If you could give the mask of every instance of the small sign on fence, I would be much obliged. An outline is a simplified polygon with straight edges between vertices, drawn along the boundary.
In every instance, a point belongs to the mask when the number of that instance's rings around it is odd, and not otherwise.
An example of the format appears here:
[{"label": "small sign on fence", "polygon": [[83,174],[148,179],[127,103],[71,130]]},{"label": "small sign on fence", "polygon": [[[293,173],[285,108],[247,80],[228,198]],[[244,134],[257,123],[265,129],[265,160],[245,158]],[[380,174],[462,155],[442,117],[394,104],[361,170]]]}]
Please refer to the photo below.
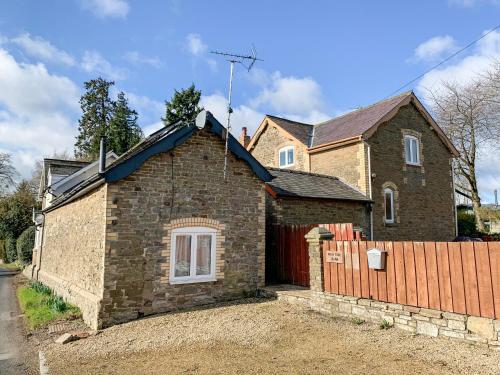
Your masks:
[{"label": "small sign on fence", "polygon": [[326,262],[331,263],[343,263],[343,253],[342,251],[338,251],[330,250],[326,252]]}]

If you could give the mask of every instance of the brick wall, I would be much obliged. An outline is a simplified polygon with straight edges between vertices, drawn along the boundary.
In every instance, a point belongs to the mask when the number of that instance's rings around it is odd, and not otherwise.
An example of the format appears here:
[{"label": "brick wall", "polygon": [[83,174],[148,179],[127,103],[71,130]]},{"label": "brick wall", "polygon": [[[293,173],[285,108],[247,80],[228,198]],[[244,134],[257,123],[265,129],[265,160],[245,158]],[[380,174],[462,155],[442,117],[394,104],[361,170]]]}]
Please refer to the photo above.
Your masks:
[{"label": "brick wall", "polygon": [[273,125],[269,124],[256,143],[250,151],[253,156],[263,165],[269,167],[274,167],[279,168],[279,150],[284,147],[289,146],[295,146],[295,164],[288,168],[294,170],[309,171],[309,156],[304,145],[301,143],[291,138],[286,137],[284,133],[280,131],[275,127]]},{"label": "brick wall", "polygon": [[[100,321],[103,326],[134,319],[143,314],[151,314],[239,297],[253,293],[264,283],[265,211],[265,192],[263,184],[244,161],[238,160],[230,154],[227,184],[223,179],[224,144],[221,139],[205,130],[201,130],[171,152],[157,155],[146,161],[141,168],[126,178],[108,185],[108,212],[105,267],[104,296]],[[169,285],[170,254],[169,231],[183,220],[187,223],[204,223],[219,230],[218,261],[218,280],[214,282]]]},{"label": "brick wall", "polygon": [[78,305],[82,311],[84,320],[93,328],[97,328],[97,315],[103,292],[103,273],[104,241],[106,221],[106,186],[103,186],[81,198],[46,214],[44,227],[42,249],[37,251],[34,256],[34,276],[72,303]]},{"label": "brick wall", "polygon": [[[376,176],[372,181],[374,206],[373,210],[374,236],[375,240],[420,240],[449,241],[455,237],[455,227],[454,204],[450,164],[451,154],[426,121],[412,104],[401,108],[397,114],[388,122],[382,125],[368,141],[371,147],[371,167]],[[406,165],[404,153],[404,133],[415,135],[421,139],[421,166]],[[390,185],[395,187],[397,194],[396,205],[397,211],[395,224],[384,224],[384,213],[383,187]]]}]

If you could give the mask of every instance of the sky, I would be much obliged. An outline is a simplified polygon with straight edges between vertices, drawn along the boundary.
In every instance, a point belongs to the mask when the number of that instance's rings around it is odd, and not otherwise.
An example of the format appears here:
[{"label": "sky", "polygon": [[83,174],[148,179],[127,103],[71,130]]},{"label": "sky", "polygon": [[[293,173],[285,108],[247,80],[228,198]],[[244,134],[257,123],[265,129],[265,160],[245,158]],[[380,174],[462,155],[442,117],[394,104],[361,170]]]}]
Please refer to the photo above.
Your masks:
[{"label": "sky", "polygon": [[[140,124],[146,135],[161,126],[160,118],[164,113],[164,101],[171,97],[175,89],[185,88],[194,83],[202,92],[202,104],[224,124],[229,73],[229,65],[222,57],[211,54],[212,50],[248,54],[254,44],[260,59],[249,73],[241,64],[236,66],[233,97],[233,133],[237,136],[244,125],[252,135],[266,113],[310,123],[315,123],[386,98],[403,85],[500,23],[500,0],[453,0],[408,2],[396,1],[272,1],[112,0],[4,1],[0,1],[0,152],[11,152],[19,177],[29,177],[36,159],[65,151],[72,153],[81,110],[78,103],[85,81],[99,76],[116,81],[113,96],[120,90],[125,92],[132,107],[138,111]],[[486,69],[493,59],[500,59],[500,29],[490,34],[472,47],[409,86],[425,102],[427,90],[438,90],[443,80],[467,81]],[[483,201],[492,201],[494,188],[500,188],[500,153],[498,146],[481,156],[479,163],[479,186]]]}]

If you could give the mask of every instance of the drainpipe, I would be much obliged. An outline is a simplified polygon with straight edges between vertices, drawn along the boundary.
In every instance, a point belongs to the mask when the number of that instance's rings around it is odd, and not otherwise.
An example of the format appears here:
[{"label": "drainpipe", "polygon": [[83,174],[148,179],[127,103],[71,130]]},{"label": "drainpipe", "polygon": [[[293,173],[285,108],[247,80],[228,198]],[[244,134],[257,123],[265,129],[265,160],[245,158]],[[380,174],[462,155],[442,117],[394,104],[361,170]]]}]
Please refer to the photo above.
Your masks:
[{"label": "drainpipe", "polygon": [[[371,160],[371,149],[370,144],[366,143],[367,147],[368,171],[369,194],[370,201],[371,199],[372,201],[372,181]],[[373,202],[372,205],[370,212],[370,240],[372,241],[374,240],[373,235]]]},{"label": "drainpipe", "polygon": [[454,160],[452,159],[450,164],[452,183],[453,205],[453,208],[455,220],[455,237],[459,236],[458,235],[458,220],[456,202],[455,182],[454,165],[453,167]]}]

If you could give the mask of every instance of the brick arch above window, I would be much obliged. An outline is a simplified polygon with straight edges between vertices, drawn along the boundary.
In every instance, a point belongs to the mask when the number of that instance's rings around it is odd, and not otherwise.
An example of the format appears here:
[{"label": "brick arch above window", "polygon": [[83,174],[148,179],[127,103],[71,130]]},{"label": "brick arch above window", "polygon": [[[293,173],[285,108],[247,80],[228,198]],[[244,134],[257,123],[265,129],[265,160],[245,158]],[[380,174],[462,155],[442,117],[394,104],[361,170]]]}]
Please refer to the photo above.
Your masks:
[{"label": "brick arch above window", "polygon": [[[396,184],[391,181],[387,181],[382,184],[381,194],[382,196],[381,202],[381,206],[383,213],[382,219],[385,225],[392,225],[400,223],[399,206],[399,190]],[[393,206],[392,210],[393,214],[393,221],[387,220],[386,211],[386,191],[387,189],[391,190],[393,199],[392,200]]]},{"label": "brick arch above window", "polygon": [[215,254],[215,276],[218,281],[224,279],[224,269],[225,239],[225,225],[214,219],[195,217],[186,218],[171,220],[169,223],[164,225],[164,234],[162,240],[164,247],[161,255],[166,258],[163,267],[162,282],[170,282],[170,266],[172,247],[172,234],[175,229],[194,227],[200,227],[211,228],[215,230]]}]

